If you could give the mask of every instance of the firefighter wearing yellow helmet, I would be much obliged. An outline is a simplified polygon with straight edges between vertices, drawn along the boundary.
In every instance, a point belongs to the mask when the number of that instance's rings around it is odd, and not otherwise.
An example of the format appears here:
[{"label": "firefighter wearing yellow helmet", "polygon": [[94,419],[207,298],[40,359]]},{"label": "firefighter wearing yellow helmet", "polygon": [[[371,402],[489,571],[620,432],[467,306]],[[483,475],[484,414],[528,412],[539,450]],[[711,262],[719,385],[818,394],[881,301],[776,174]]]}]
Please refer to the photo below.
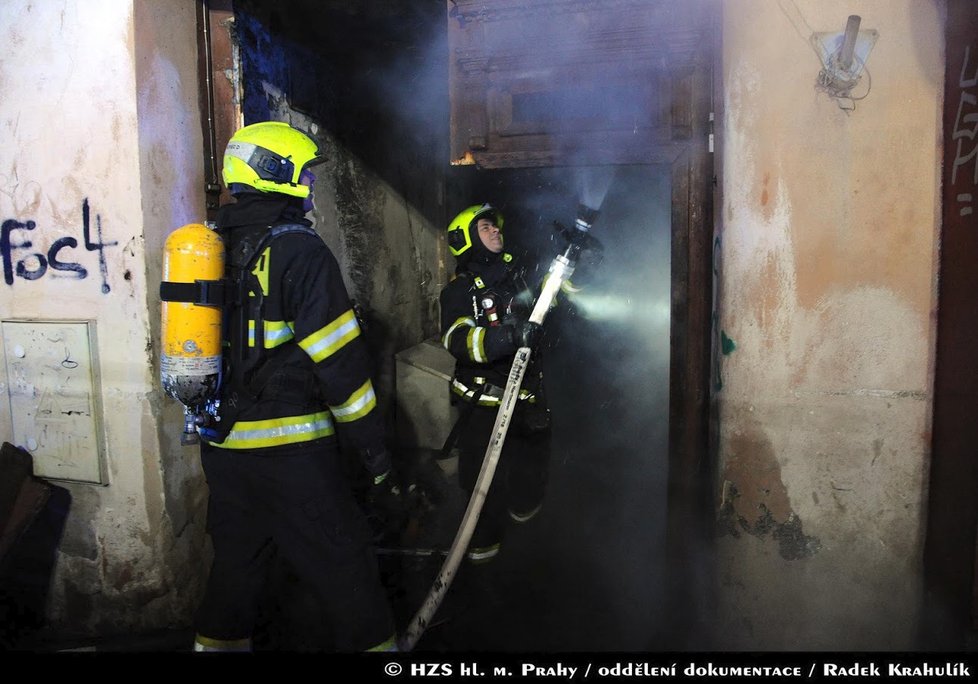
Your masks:
[{"label": "firefighter wearing yellow helmet", "polygon": [[196,622],[196,650],[249,649],[259,596],[276,549],[320,601],[330,641],[320,643],[324,650],[356,651],[391,648],[394,643],[394,623],[370,544],[369,526],[355,501],[338,453],[337,432],[358,451],[377,489],[390,489],[394,479],[371,377],[367,350],[336,260],[305,215],[312,207],[315,165],[321,162],[315,141],[283,122],[265,122],[242,127],[228,142],[222,176],[235,201],[221,207],[216,222],[227,252],[225,278],[230,295],[224,309],[225,370],[220,393],[219,422],[200,428],[202,463],[210,490],[208,529],[214,545],[213,565]]},{"label": "firefighter wearing yellow helmet", "polygon": [[[536,348],[542,330],[528,319],[534,297],[515,258],[504,250],[502,213],[491,204],[471,205],[456,216],[448,226],[448,246],[458,262],[454,279],[440,292],[442,344],[457,360],[451,386],[453,401],[460,406],[459,420],[453,433],[458,439],[460,485],[471,493],[478,478],[516,349],[523,347]],[[534,353],[523,383],[511,426],[498,463],[494,486],[489,491],[466,555],[475,565],[491,560],[499,551],[507,524],[528,522],[540,510],[546,482],[550,448],[550,420],[543,392],[543,379],[538,353]]]}]

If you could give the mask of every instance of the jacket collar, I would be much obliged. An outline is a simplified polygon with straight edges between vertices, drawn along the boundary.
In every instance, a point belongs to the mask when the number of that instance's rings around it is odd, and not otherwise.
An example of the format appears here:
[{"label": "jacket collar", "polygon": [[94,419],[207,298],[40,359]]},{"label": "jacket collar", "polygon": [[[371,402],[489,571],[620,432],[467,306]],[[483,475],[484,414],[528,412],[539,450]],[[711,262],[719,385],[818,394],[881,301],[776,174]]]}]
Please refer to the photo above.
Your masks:
[{"label": "jacket collar", "polygon": [[238,196],[235,202],[224,205],[220,208],[217,219],[218,227],[225,229],[231,229],[246,226],[294,223],[311,226],[312,222],[305,218],[305,213],[302,209],[302,200],[279,194],[247,193]]}]

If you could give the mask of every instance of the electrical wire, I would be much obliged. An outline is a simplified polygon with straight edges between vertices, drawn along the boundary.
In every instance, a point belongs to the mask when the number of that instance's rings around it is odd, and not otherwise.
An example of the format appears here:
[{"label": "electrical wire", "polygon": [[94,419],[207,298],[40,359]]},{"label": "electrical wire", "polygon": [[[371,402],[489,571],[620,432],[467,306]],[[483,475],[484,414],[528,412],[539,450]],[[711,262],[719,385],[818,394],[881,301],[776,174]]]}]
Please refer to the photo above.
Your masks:
[{"label": "electrical wire", "polygon": [[[871,90],[872,84],[871,75],[864,61],[854,54],[853,59],[859,62],[861,69],[866,75],[866,92],[859,96],[851,96],[851,91],[859,82],[861,78],[857,76],[849,86],[840,86],[836,75],[830,73],[830,69],[827,65],[832,64],[839,54],[839,50],[824,58],[818,47],[818,42],[815,37],[815,32],[807,22],[794,0],[778,0],[779,7],[800,36],[812,49],[822,67],[815,84],[815,88],[827,94],[836,100],[840,108],[849,113],[855,110],[856,102],[867,97]],[[809,33],[807,39],[800,25]],[[851,106],[845,106],[847,102]]]}]

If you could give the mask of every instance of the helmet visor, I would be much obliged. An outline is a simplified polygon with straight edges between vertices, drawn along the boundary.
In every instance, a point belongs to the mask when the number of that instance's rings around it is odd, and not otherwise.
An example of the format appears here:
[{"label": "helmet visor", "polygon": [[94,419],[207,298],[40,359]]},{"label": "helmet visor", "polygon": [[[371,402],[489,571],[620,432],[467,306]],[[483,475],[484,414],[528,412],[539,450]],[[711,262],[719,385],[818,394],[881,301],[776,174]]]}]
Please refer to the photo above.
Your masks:
[{"label": "helmet visor", "polygon": [[300,174],[298,181],[300,185],[304,185],[312,188],[316,180],[316,176],[307,166]]},{"label": "helmet visor", "polygon": [[294,165],[292,161],[263,147],[248,142],[230,142],[227,147],[225,154],[242,160],[252,168],[260,179],[282,183],[292,183],[294,175]]}]

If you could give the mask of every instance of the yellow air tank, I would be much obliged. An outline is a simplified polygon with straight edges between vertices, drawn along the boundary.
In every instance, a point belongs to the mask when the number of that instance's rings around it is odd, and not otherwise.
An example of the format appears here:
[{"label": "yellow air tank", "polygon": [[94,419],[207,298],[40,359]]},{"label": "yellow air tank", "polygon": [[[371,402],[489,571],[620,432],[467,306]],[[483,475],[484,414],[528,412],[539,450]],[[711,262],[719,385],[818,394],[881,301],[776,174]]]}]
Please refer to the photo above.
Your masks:
[{"label": "yellow air tank", "polygon": [[[221,372],[221,333],[222,311],[218,303],[211,305],[193,303],[194,296],[172,297],[162,303],[162,332],[161,377],[164,392],[187,407],[187,414],[198,413],[207,401],[216,398]],[[192,286],[198,281],[213,282],[220,281],[224,274],[224,247],[221,239],[215,231],[202,224],[195,223],[186,225],[174,231],[165,242],[162,272],[162,280],[166,286],[184,284]]]}]

